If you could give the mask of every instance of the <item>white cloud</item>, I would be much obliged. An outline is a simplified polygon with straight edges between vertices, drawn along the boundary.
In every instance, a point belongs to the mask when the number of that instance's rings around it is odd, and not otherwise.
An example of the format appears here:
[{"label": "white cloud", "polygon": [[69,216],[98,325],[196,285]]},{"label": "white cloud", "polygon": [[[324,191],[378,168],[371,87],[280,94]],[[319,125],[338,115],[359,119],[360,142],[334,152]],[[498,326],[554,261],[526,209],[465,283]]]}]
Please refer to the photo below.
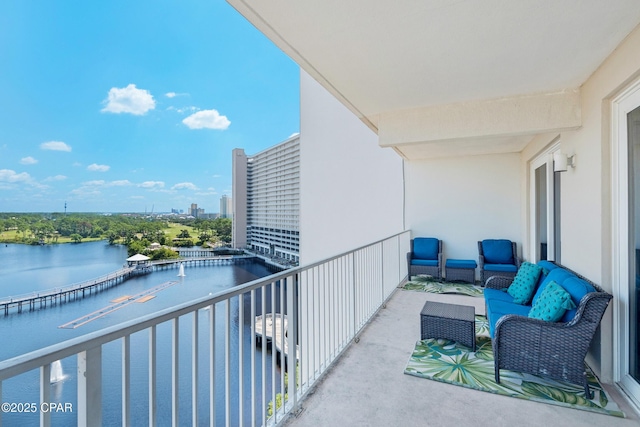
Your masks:
[{"label": "white cloud", "polygon": [[82,188],[75,189],[70,192],[73,196],[78,196],[78,198],[86,198],[91,197],[98,196],[102,195],[100,191],[94,188],[88,187],[80,187]]},{"label": "white cloud", "polygon": [[57,175],[55,176],[49,177],[44,180],[46,182],[57,181],[61,181],[67,179],[67,177],[63,175]]},{"label": "white cloud", "polygon": [[124,88],[118,88],[114,87],[110,89],[107,100],[103,101],[106,105],[101,111],[112,113],[128,113],[136,115],[142,115],[155,108],[155,100],[149,91],[136,88],[135,84],[130,84]]},{"label": "white cloud", "polygon": [[44,150],[61,151],[69,152],[72,151],[71,147],[65,143],[61,141],[50,141],[40,144],[40,148]]},{"label": "white cloud", "polygon": [[38,163],[38,160],[30,156],[29,156],[21,159],[20,163],[24,165],[32,165]]},{"label": "white cloud", "polygon": [[91,171],[104,172],[108,171],[110,168],[110,166],[106,165],[100,165],[95,163],[88,166],[87,165],[87,170]]},{"label": "white cloud", "polygon": [[170,188],[173,190],[180,190],[184,189],[193,190],[198,190],[198,187],[192,183],[188,182],[183,182],[185,183],[179,183]]},{"label": "white cloud", "polygon": [[187,106],[179,108],[172,106],[170,106],[165,110],[170,111],[174,111],[180,114],[191,113],[199,111],[199,108],[194,106]]},{"label": "white cloud", "polygon": [[172,92],[168,92],[164,95],[168,98],[173,98],[181,96],[187,96],[190,94],[186,93],[180,93]]},{"label": "white cloud", "polygon": [[28,173],[24,172],[20,173],[16,173],[15,171],[7,169],[0,169],[0,182],[7,182],[11,183],[22,182],[31,182],[32,178]]},{"label": "white cloud", "polygon": [[231,123],[226,116],[221,116],[217,110],[213,109],[211,110],[205,110],[199,111],[189,116],[182,121],[185,125],[191,129],[201,129],[205,128],[207,129],[226,130]]},{"label": "white cloud", "polygon": [[161,181],[146,181],[138,185],[139,187],[146,188],[163,188],[165,185],[165,183]]},{"label": "white cloud", "polygon": [[0,169],[0,189],[14,189],[15,185],[26,184],[32,187],[40,190],[44,190],[50,187],[39,183],[35,180],[26,172],[18,173],[12,170],[6,169]]},{"label": "white cloud", "polygon": [[97,180],[93,180],[82,183],[83,187],[118,187],[129,186],[134,185],[128,180],[117,180],[113,181]]}]

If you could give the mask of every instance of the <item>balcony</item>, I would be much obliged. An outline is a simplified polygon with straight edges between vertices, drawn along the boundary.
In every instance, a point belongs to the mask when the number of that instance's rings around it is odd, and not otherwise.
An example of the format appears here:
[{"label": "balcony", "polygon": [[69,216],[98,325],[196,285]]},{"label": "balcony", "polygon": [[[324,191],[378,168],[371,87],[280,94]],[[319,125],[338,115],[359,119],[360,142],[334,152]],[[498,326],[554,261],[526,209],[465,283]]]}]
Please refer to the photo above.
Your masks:
[{"label": "balcony", "polygon": [[[280,423],[354,339],[406,275],[406,255],[409,245],[409,231],[405,232],[312,265],[288,270],[206,297],[0,362],[0,400],[12,403],[13,390],[26,382],[39,385],[39,393],[29,397],[28,414],[0,414],[0,425],[26,424],[95,426],[102,425],[263,425]],[[58,359],[77,368],[65,388],[78,388],[71,401],[60,402],[51,380]],[[62,404],[65,414],[41,409],[50,402]],[[268,322],[268,316],[257,317],[268,313],[284,316],[286,322]],[[267,332],[272,344],[263,339],[259,344],[255,338],[258,330]],[[282,407],[271,408],[288,389],[288,399]]]},{"label": "balcony", "polygon": [[484,314],[484,299],[457,295],[434,294],[397,290],[359,336],[359,343],[353,343],[319,384],[308,394],[296,416],[292,415],[284,424],[291,427],[348,425],[359,426],[522,426],[636,426],[640,420],[637,414],[615,388],[605,385],[606,390],[626,415],[625,419],[617,417],[503,396],[410,376],[403,373],[412,350],[420,335],[419,314],[425,301],[429,300],[476,306],[476,314]]},{"label": "balcony", "polygon": [[[11,359],[0,362],[0,399],[10,401],[11,381],[23,375],[39,378],[40,390],[33,402],[56,402],[50,380],[53,363],[69,357],[77,361],[77,391],[72,413],[65,414],[66,418],[54,418],[57,414],[40,410],[39,425],[44,426],[63,424],[85,426],[110,425],[355,425],[538,425],[552,421],[553,425],[598,425],[621,426],[637,424],[639,418],[613,387],[607,390],[629,418],[625,419],[501,396],[404,375],[404,369],[419,334],[419,312],[426,299],[474,305],[478,314],[484,313],[483,299],[454,295],[442,295],[396,290],[407,274],[405,262],[411,233],[407,231],[312,265],[291,269],[211,296]],[[271,346],[255,340],[256,331],[264,331],[272,337]],[[286,315],[286,322],[269,322],[264,312]],[[118,378],[118,387],[104,390],[112,377]],[[144,340],[145,353],[132,349]],[[111,355],[115,348],[118,352],[115,367]],[[295,347],[296,369],[290,367]],[[289,398],[280,406],[285,389]],[[16,417],[4,423],[11,426]],[[270,410],[275,400],[277,409]]]}]

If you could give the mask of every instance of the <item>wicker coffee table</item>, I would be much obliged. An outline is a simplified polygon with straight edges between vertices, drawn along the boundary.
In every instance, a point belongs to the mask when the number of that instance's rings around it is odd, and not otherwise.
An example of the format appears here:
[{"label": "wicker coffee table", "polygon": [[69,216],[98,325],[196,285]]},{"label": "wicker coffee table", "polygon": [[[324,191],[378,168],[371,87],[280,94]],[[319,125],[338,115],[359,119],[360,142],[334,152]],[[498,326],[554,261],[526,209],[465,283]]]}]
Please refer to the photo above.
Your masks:
[{"label": "wicker coffee table", "polygon": [[469,347],[474,351],[476,350],[475,335],[475,308],[472,306],[467,306],[427,301],[424,306],[420,314],[421,318],[421,339],[432,338],[439,338],[452,340]]}]

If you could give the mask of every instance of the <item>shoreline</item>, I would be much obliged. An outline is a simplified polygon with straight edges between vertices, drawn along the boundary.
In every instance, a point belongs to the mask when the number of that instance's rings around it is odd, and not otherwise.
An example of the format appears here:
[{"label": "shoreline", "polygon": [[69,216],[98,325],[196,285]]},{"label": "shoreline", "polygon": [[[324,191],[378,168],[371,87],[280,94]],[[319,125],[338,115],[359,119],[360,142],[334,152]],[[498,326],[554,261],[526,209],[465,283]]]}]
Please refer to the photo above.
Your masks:
[{"label": "shoreline", "polygon": [[[73,243],[77,244],[86,243],[108,240],[104,238],[88,238],[81,241],[77,242],[70,240],[67,241],[67,237],[62,241],[50,242],[46,242],[40,243],[42,242],[28,241],[30,242],[11,240],[6,240],[0,237],[0,245],[16,244],[20,245],[35,246],[43,246],[65,244]],[[121,244],[120,242],[116,244]]]}]

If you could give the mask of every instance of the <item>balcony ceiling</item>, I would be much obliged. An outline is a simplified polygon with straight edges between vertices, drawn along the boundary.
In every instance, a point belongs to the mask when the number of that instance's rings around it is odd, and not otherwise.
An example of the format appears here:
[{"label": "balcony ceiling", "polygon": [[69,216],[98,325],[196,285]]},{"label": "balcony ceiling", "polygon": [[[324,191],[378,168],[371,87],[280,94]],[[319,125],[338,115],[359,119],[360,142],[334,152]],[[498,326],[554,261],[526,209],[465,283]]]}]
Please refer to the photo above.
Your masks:
[{"label": "balcony ceiling", "polygon": [[[443,0],[227,0],[243,15],[378,134],[381,146],[392,146],[407,158],[520,151],[535,134],[573,129],[581,126],[580,87],[614,49],[640,23],[640,3],[636,0],[489,0],[479,1]],[[546,122],[551,112],[558,118]]]}]

